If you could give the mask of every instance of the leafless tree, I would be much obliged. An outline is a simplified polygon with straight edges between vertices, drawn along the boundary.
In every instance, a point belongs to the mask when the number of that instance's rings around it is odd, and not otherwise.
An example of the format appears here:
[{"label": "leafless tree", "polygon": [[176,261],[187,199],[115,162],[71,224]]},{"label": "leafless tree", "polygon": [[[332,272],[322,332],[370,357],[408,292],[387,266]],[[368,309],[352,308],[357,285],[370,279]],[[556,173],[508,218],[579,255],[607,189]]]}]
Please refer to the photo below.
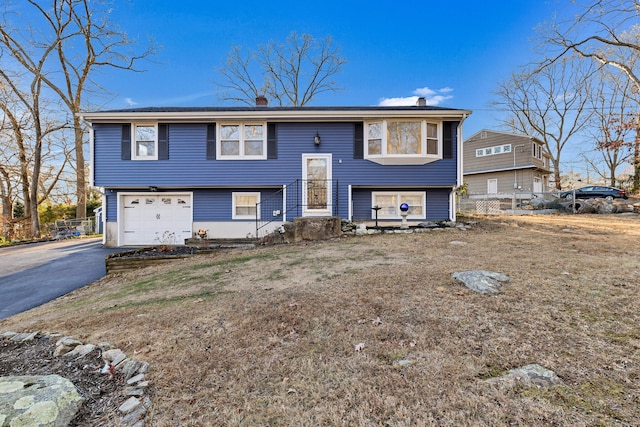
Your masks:
[{"label": "leafless tree", "polygon": [[44,85],[58,96],[68,111],[74,132],[77,210],[77,217],[86,216],[86,170],[84,150],[84,132],[79,114],[84,106],[84,98],[88,91],[99,89],[94,76],[100,68],[113,68],[132,71],[142,71],[135,67],[139,61],[154,54],[157,48],[152,44],[140,53],[134,53],[133,48],[138,48],[134,41],[129,39],[126,33],[115,26],[110,20],[111,6],[108,0],[27,0],[21,4],[30,10],[22,16],[32,17],[33,21],[26,21],[21,17],[19,28],[11,23],[12,14],[6,11],[0,24],[0,48],[19,66],[32,75],[38,85]]},{"label": "leafless tree", "polygon": [[636,116],[634,107],[638,104],[627,95],[631,93],[632,82],[618,73],[612,73],[604,68],[596,85],[594,85],[593,96],[592,136],[595,142],[595,149],[601,156],[604,168],[598,167],[599,162],[585,155],[585,159],[593,167],[595,172],[602,177],[610,180],[610,186],[616,186],[617,169],[632,158],[632,151],[634,136],[630,123],[635,122]]},{"label": "leafless tree", "polygon": [[[22,190],[22,199],[24,203],[26,215],[30,222],[30,237],[40,237],[40,227],[38,209],[38,205],[52,191],[57,181],[57,177],[46,186],[42,175],[43,161],[51,156],[50,146],[51,142],[51,136],[65,129],[67,123],[61,123],[51,119],[47,114],[46,103],[41,96],[43,87],[41,77],[42,71],[30,75],[33,79],[27,83],[28,91],[24,91],[19,85],[20,77],[3,68],[0,72],[0,111],[3,117],[2,130],[11,134],[2,150],[6,157],[6,152],[13,152],[13,156],[16,160],[16,168],[19,172],[19,183]],[[59,176],[69,157],[65,157],[61,163],[51,170],[58,170],[55,175]],[[9,161],[7,167],[13,164]]]},{"label": "leafless tree", "polygon": [[2,141],[0,138],[0,204],[2,208],[0,212],[0,236],[7,240],[13,239],[12,226],[15,195],[16,175],[14,168],[6,161],[8,160],[2,148]]},{"label": "leafless tree", "polygon": [[567,56],[544,68],[531,70],[527,69],[512,73],[509,79],[499,84],[494,105],[508,113],[502,125],[514,132],[528,135],[539,139],[544,142],[546,151],[550,154],[557,188],[561,190],[561,156],[565,147],[584,127],[591,117],[591,111],[588,107],[590,88],[590,79],[594,71],[594,67],[578,62],[573,58]]},{"label": "leafless tree", "polygon": [[[547,58],[539,66],[544,68],[570,54],[576,54],[583,58],[589,59],[622,73],[632,84],[631,93],[640,94],[640,21],[640,0],[578,0],[569,3],[568,12],[561,14],[559,20],[547,23],[541,27],[541,45]],[[636,107],[637,116],[634,121],[636,137],[634,142],[632,163],[634,168],[633,187],[635,191],[640,190],[640,110]]]},{"label": "leafless tree", "polygon": [[286,39],[285,43],[269,42],[260,46],[255,50],[248,50],[245,54],[240,46],[232,46],[224,65],[218,69],[223,81],[217,84],[220,98],[225,101],[255,105],[256,98],[262,95],[281,106],[304,106],[320,93],[337,91],[341,89],[333,77],[341,71],[346,61],[335,46],[330,35],[323,39],[316,39],[311,35],[292,32]]},{"label": "leafless tree", "polygon": [[567,13],[562,14],[559,21],[547,23],[541,27],[541,39],[544,49],[547,53],[547,59],[543,62],[542,67],[548,65],[569,54],[574,53],[585,58],[590,58],[601,64],[614,67],[624,73],[640,93],[640,73],[637,67],[638,63],[634,58],[638,58],[640,54],[639,32],[640,28],[640,0],[584,0],[571,2]]}]

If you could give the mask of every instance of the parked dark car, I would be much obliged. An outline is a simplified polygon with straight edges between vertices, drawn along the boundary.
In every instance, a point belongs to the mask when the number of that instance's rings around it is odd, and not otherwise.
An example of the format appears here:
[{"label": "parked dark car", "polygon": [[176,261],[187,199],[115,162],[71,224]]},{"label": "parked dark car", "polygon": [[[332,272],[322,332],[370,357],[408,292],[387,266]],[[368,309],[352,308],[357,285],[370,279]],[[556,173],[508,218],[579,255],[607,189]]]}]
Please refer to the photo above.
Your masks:
[{"label": "parked dark car", "polygon": [[615,198],[620,198],[627,199],[628,197],[625,190],[604,186],[587,186],[579,189],[566,191],[560,193],[560,198],[572,199],[575,190],[575,196],[577,199],[598,198],[603,198],[607,200],[612,200]]}]

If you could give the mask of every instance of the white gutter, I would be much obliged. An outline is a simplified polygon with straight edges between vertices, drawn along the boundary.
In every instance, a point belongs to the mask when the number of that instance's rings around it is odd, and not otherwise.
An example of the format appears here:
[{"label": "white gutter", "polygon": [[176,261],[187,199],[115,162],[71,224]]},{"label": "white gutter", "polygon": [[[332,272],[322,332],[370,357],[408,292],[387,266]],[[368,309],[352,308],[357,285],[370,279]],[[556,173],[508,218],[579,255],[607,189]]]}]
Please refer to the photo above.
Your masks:
[{"label": "white gutter", "polygon": [[463,139],[463,123],[471,113],[470,111],[464,114],[458,125],[457,134],[458,160],[457,158],[457,166],[457,183],[450,195],[450,220],[455,223],[457,219],[457,202],[456,191],[457,187],[464,185],[464,177],[463,170],[464,164],[463,160],[464,156]]},{"label": "white gutter", "polygon": [[353,217],[352,200],[352,184],[348,185],[348,215],[347,217],[349,222],[353,221]]},{"label": "white gutter", "polygon": [[319,122],[326,121],[358,121],[381,118],[434,118],[445,120],[460,119],[464,120],[471,112],[467,110],[424,110],[420,109],[412,110],[407,109],[403,110],[351,110],[345,111],[324,109],[318,110],[270,110],[249,110],[181,111],[165,111],[145,112],[141,111],[87,112],[82,114],[82,119],[91,122],[127,122],[144,120],[151,121],[212,122],[222,120],[255,120],[259,119],[267,120]]},{"label": "white gutter", "polygon": [[458,167],[457,182],[457,186],[460,186],[464,184],[463,171],[464,164],[463,161],[464,156],[463,139],[463,123],[472,112],[468,112],[468,114],[464,114],[458,125],[457,133],[458,161]]}]

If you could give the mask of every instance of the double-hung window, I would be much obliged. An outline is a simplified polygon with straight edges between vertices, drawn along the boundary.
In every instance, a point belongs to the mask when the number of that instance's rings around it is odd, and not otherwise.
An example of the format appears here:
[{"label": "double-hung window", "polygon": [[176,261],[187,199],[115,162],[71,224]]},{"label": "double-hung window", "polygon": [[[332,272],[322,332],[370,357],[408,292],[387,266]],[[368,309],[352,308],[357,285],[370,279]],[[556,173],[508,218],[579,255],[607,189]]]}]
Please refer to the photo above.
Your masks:
[{"label": "double-hung window", "polygon": [[542,152],[543,146],[535,143],[533,145],[533,157],[538,159],[541,160],[542,160]]},{"label": "double-hung window", "polygon": [[382,164],[424,164],[442,158],[442,132],[440,123],[423,120],[385,120],[365,122],[365,158],[371,161]]},{"label": "double-hung window", "polygon": [[257,214],[259,220],[259,214],[257,207],[260,202],[260,192],[232,192],[232,219],[248,219],[255,220]]},{"label": "double-hung window", "polygon": [[137,124],[133,124],[132,129],[132,160],[158,160],[158,139],[157,124],[143,124],[139,123]]},{"label": "double-hung window", "polygon": [[221,124],[218,128],[218,159],[267,159],[266,141],[266,123],[237,123],[235,124]]},{"label": "double-hung window", "polygon": [[[407,219],[426,219],[426,192],[390,192],[386,191],[384,192],[372,192],[372,206],[379,206],[378,215],[378,219],[401,219],[400,205],[406,202],[409,206]],[[372,211],[372,219],[376,215]]]}]

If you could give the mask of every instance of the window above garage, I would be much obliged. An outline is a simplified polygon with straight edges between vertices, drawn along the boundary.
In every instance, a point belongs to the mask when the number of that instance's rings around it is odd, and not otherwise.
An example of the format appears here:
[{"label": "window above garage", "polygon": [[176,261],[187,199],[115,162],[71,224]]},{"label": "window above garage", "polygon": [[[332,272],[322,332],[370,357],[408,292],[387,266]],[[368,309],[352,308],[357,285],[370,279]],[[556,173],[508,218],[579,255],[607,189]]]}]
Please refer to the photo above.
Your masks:
[{"label": "window above garage", "polygon": [[134,123],[132,127],[132,160],[158,160],[158,139],[157,124],[141,123]]}]

